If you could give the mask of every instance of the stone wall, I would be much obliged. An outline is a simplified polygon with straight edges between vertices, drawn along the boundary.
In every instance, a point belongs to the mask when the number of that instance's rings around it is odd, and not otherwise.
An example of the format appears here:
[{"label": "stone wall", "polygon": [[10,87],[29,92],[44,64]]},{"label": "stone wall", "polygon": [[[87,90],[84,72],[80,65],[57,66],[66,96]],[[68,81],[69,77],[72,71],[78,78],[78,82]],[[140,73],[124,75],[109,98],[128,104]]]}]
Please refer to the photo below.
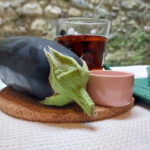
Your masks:
[{"label": "stone wall", "polygon": [[48,39],[54,39],[56,35],[55,34],[55,22],[57,18],[72,17],[84,17],[105,18],[111,20],[111,30],[107,48],[106,62],[112,65],[119,65],[142,64],[150,64],[150,4],[149,0],[0,0],[0,39],[11,36],[22,35],[29,35],[42,37]]}]

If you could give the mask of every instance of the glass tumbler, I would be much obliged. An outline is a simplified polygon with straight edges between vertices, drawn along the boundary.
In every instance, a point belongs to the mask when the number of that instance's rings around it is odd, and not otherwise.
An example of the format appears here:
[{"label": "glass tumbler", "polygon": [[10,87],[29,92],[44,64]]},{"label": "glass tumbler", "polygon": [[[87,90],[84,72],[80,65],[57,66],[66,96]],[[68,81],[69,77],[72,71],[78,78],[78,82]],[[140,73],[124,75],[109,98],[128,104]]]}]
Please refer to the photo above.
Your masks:
[{"label": "glass tumbler", "polygon": [[75,53],[80,57],[87,63],[89,70],[100,70],[103,68],[105,49],[106,51],[107,38],[109,34],[110,24],[109,20],[100,19],[88,18],[67,18],[65,19],[58,19],[57,22],[56,30],[57,34],[57,42],[68,48]]}]

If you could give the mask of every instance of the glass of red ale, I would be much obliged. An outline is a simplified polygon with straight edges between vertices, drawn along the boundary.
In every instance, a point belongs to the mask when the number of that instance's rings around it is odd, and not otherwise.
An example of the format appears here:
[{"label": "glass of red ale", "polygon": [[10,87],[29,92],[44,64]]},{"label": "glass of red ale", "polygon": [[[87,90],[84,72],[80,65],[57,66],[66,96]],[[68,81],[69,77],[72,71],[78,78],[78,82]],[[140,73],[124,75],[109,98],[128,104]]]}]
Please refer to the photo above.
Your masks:
[{"label": "glass of red ale", "polygon": [[105,49],[106,51],[107,38],[109,34],[110,24],[111,23],[107,20],[102,19],[86,18],[67,18],[65,19],[58,19],[57,26],[57,42],[68,48],[75,53],[84,60],[87,64],[89,69],[92,70],[102,69],[103,68]]}]

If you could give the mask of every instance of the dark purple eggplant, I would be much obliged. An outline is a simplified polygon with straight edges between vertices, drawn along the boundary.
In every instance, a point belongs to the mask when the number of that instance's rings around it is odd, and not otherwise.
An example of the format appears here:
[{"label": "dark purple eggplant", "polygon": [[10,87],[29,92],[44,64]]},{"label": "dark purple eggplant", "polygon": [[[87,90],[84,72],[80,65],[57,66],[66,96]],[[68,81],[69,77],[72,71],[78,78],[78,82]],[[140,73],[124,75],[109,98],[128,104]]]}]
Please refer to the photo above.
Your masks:
[{"label": "dark purple eggplant", "polygon": [[23,92],[31,95],[34,96],[39,99],[43,99],[46,97],[53,95],[54,92],[49,83],[48,79],[50,68],[49,64],[44,52],[44,48],[48,49],[48,46],[61,53],[64,55],[72,57],[82,67],[83,63],[79,57],[68,49],[52,41],[39,38],[31,37],[11,37],[0,41],[0,78],[4,83],[21,92]]}]

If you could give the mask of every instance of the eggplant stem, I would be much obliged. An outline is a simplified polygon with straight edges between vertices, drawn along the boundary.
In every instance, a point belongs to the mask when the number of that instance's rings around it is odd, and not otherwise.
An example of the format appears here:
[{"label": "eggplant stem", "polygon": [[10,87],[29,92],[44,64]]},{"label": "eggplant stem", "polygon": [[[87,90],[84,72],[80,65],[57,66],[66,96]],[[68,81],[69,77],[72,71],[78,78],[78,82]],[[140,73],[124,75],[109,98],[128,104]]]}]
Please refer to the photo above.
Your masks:
[{"label": "eggplant stem", "polygon": [[73,97],[75,102],[87,113],[87,115],[94,117],[96,117],[96,111],[94,102],[93,102],[88,94],[85,89],[86,88],[81,88],[81,89],[74,91]]}]

